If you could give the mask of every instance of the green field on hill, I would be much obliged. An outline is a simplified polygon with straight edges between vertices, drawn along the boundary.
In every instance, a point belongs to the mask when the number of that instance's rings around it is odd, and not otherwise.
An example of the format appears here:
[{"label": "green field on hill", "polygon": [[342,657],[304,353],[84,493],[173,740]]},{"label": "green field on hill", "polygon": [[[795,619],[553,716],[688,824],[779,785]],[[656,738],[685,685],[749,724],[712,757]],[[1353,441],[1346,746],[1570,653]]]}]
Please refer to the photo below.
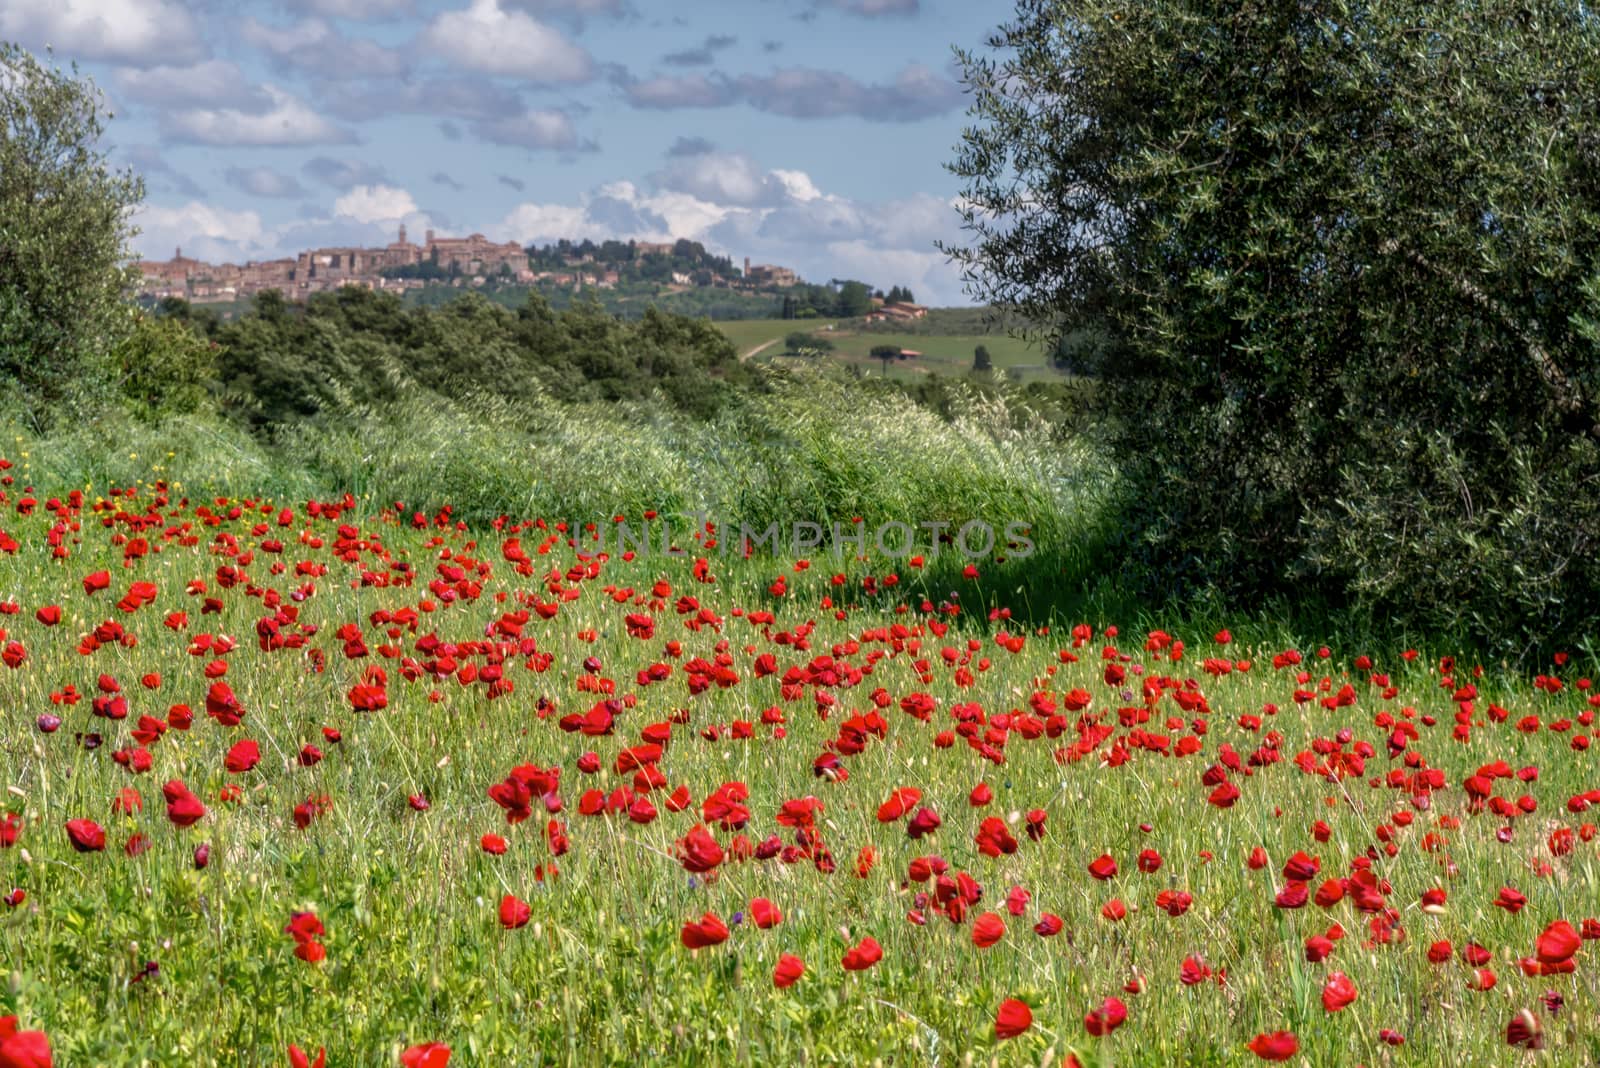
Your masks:
[{"label": "green field on hill", "polygon": [[975,347],[981,344],[988,347],[995,369],[1015,372],[1025,380],[1056,376],[1037,347],[1029,342],[1001,334],[979,335],[954,335],[876,332],[858,329],[861,324],[848,320],[771,320],[718,321],[717,326],[733,343],[742,356],[770,342],[756,359],[783,359],[784,341],[792,331],[813,333],[832,342],[834,349],[825,357],[858,366],[868,373],[882,373],[882,362],[870,354],[873,347],[891,345],[922,354],[889,365],[892,377],[910,378],[928,374],[962,376],[971,372]]}]

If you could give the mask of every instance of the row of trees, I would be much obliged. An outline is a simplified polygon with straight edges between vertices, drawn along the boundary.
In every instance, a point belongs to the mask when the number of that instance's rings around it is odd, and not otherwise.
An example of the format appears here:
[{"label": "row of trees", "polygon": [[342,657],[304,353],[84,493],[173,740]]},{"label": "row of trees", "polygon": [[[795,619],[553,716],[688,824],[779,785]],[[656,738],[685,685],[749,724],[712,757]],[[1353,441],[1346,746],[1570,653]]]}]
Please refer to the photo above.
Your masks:
[{"label": "row of trees", "polygon": [[304,305],[288,303],[274,290],[260,293],[247,313],[230,321],[176,299],[163,302],[160,312],[216,346],[218,397],[222,410],[258,429],[318,419],[324,412],[383,405],[415,386],[450,398],[501,397],[512,401],[537,388],[562,401],[646,399],[658,392],[680,410],[709,417],[738,388],[760,388],[759,371],[740,362],[730,341],[710,323],[649,309],[639,320],[621,320],[591,301],[578,301],[558,313],[535,291],[515,311],[473,292],[436,307],[406,307],[396,295],[351,287],[312,296]]}]

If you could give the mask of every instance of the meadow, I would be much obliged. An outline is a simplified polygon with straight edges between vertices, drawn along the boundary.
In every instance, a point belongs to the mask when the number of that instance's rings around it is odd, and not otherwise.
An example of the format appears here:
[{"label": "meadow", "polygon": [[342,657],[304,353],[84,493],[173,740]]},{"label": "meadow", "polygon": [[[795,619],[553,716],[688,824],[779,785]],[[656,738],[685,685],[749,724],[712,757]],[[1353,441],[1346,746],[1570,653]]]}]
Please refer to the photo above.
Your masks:
[{"label": "meadow", "polygon": [[790,320],[721,320],[714,325],[733,342],[741,357],[760,348],[755,358],[782,363],[800,362],[798,358],[784,358],[784,340],[793,332],[807,332],[830,341],[835,348],[823,354],[823,360],[857,368],[868,374],[882,374],[885,364],[870,352],[876,346],[891,345],[922,354],[889,364],[889,376],[904,380],[935,374],[959,378],[972,372],[975,347],[983,344],[989,351],[996,371],[1015,371],[1018,381],[1061,379],[1062,375],[1050,368],[1037,345],[1002,333],[986,334],[902,333],[860,329],[859,322],[832,319]]},{"label": "meadow", "polygon": [[[464,520],[371,487],[359,498],[186,493],[161,476],[86,486],[32,480],[65,459],[32,451],[1,462],[0,649],[8,726],[0,753],[0,925],[9,976],[0,1003],[20,1030],[0,1037],[0,1065],[81,1065],[280,1065],[438,1065],[815,1063],[958,1064],[1521,1063],[1592,1064],[1600,1055],[1592,939],[1600,937],[1592,649],[1521,673],[1400,646],[1328,647],[1261,625],[1164,631],[1152,618],[1046,618],[993,560],[832,551],[746,553],[737,531],[671,526],[647,509],[584,521]],[[617,543],[617,520],[660,532],[644,553]]]}]

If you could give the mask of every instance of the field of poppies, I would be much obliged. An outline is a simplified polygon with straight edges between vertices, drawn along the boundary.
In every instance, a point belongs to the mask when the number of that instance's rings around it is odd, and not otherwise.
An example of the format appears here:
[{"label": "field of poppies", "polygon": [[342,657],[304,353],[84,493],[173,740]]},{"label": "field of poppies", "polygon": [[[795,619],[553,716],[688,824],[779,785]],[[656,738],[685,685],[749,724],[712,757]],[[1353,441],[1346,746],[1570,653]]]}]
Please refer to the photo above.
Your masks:
[{"label": "field of poppies", "polygon": [[31,486],[0,461],[0,781],[1,1068],[95,1065],[973,1064],[1593,1064],[1600,1060],[1600,863],[1595,657],[1579,643],[1533,675],[1386,644],[1330,650],[1243,621],[1229,632],[1167,633],[1150,620],[1024,618],[1022,591],[993,582],[988,560],[952,569],[931,559],[773,558],[701,528],[666,552],[591,551],[605,523],[466,522],[392,502],[193,497],[157,482],[120,487]]}]

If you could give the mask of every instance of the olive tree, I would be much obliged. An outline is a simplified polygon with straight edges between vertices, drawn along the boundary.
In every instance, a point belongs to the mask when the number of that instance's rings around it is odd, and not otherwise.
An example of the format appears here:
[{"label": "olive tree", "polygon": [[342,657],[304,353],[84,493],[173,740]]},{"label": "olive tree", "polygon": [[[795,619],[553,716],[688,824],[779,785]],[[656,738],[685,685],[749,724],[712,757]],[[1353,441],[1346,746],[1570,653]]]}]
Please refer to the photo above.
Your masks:
[{"label": "olive tree", "polygon": [[114,172],[97,144],[109,115],[99,92],[87,78],[45,64],[19,46],[0,41],[0,376],[35,425],[46,424],[69,404],[111,384],[108,363],[112,351],[131,329],[132,315],[124,294],[131,279],[125,264],[127,241],[134,235],[129,213],[143,197],[143,182],[130,172]]},{"label": "olive tree", "polygon": [[1586,3],[1491,0],[1300,0],[1296,2],[1023,0],[982,49],[957,53],[974,103],[951,170],[964,180],[968,242],[949,248],[975,297],[1015,308],[1059,337],[1092,328],[1101,339],[1078,359],[1094,375],[1129,490],[1123,563],[1149,590],[1179,593],[1215,585],[1241,598],[1324,598],[1495,641],[1547,639],[1600,615],[1600,205],[1600,22]]}]

